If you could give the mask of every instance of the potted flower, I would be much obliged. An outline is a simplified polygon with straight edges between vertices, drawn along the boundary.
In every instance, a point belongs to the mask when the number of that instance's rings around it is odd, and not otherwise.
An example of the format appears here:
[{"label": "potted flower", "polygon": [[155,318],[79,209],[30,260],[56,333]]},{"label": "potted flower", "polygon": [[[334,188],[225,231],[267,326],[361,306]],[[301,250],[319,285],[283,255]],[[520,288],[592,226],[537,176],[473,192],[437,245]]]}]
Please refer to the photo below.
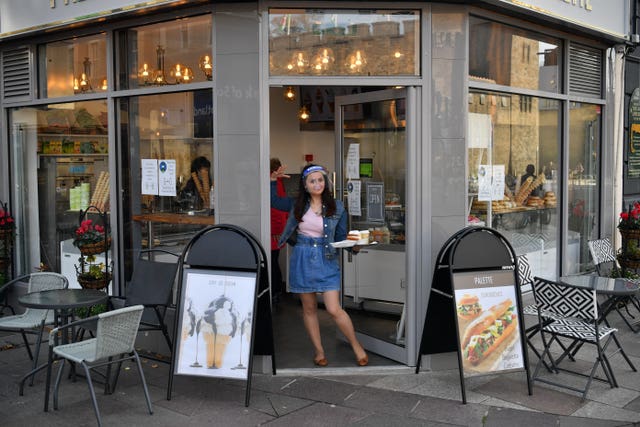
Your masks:
[{"label": "potted flower", "polygon": [[9,211],[6,203],[4,204],[0,203],[0,238],[6,237],[7,235],[11,237],[15,224],[14,220]]},{"label": "potted flower", "polygon": [[103,263],[96,263],[96,259],[95,255],[89,255],[79,257],[79,266],[75,265],[78,283],[84,288],[93,289],[102,289],[108,286],[111,280],[111,275],[107,266]]},{"label": "potted flower", "polygon": [[[640,265],[637,261],[635,263],[629,260],[640,260],[640,202],[634,202],[627,210],[620,213],[618,228],[622,237],[622,246],[620,254],[618,256],[621,265],[632,268],[638,268]],[[631,262],[635,265],[630,265]]]},{"label": "potted flower", "polygon": [[80,226],[76,229],[73,241],[73,245],[79,248],[82,255],[94,255],[100,253],[105,252],[109,249],[111,241],[111,237],[106,237],[106,231],[104,227],[98,224],[94,224],[93,220],[87,219],[81,222]]}]

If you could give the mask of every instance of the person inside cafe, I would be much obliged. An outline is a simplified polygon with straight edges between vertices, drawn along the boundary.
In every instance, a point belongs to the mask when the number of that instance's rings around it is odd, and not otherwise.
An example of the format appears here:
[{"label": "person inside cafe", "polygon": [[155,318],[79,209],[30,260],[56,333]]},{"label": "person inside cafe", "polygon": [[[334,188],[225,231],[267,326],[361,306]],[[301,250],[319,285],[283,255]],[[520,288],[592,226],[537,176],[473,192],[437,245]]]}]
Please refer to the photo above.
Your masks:
[{"label": "person inside cafe", "polygon": [[181,200],[188,200],[190,205],[189,207],[193,209],[201,209],[209,207],[209,196],[211,187],[210,172],[210,162],[205,156],[201,156],[194,159],[191,164],[190,177],[181,192]]},{"label": "person inside cafe", "polygon": [[[272,300],[274,304],[278,303],[284,288],[282,273],[278,261],[281,247],[278,241],[284,229],[288,216],[288,212],[284,212],[275,208],[271,208],[270,214],[271,226],[271,261],[272,259],[271,274]],[[285,197],[286,193],[283,178],[279,177],[276,182],[276,189],[278,197]],[[270,174],[276,171],[282,166],[281,161],[277,158],[270,158]]]}]

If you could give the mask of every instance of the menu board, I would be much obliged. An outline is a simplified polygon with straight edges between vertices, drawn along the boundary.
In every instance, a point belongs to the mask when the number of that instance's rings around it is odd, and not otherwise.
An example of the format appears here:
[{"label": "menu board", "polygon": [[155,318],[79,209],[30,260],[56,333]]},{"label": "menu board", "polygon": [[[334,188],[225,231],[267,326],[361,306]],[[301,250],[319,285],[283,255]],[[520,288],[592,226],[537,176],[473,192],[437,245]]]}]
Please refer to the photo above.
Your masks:
[{"label": "menu board", "polygon": [[627,178],[640,178],[640,88],[635,88],[629,102],[629,126],[628,161]]},{"label": "menu board", "polygon": [[522,338],[520,333],[515,272],[511,270],[490,270],[486,271],[462,272],[453,274],[453,284],[459,347],[464,376],[467,377],[523,369],[524,365]]}]

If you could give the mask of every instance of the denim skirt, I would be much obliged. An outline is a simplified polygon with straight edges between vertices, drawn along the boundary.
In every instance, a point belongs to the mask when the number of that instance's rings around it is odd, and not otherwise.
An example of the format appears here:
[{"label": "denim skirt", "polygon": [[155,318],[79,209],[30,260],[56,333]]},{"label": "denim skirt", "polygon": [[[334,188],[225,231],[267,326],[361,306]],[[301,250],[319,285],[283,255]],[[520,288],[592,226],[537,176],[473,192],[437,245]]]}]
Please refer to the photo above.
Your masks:
[{"label": "denim skirt", "polygon": [[338,260],[338,255],[330,259],[326,258],[324,252],[325,238],[312,238],[298,234],[296,243],[294,247],[290,258],[289,281],[290,292],[295,293],[300,293],[323,292],[333,290],[340,290],[341,278]]}]

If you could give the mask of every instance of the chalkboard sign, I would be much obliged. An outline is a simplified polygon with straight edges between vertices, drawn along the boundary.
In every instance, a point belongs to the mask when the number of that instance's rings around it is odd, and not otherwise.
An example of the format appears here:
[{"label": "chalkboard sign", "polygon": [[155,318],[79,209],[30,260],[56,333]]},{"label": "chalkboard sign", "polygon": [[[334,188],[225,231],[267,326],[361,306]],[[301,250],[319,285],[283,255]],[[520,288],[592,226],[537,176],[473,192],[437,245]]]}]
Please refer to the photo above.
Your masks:
[{"label": "chalkboard sign", "polygon": [[524,369],[523,346],[520,340],[515,274],[513,270],[489,270],[487,271],[453,272],[454,301],[455,301],[459,351],[461,356],[463,372],[465,377]]},{"label": "chalkboard sign", "polygon": [[384,187],[384,183],[374,182],[366,182],[367,221],[372,222],[384,222],[385,218],[384,205],[385,200]]}]

